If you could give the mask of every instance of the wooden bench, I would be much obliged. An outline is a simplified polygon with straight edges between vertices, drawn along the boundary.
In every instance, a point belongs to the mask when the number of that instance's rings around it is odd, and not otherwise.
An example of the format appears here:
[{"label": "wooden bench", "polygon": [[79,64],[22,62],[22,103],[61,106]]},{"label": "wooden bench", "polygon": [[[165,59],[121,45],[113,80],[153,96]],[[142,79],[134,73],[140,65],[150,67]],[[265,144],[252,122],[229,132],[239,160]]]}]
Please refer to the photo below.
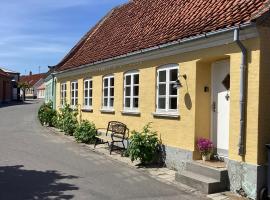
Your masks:
[{"label": "wooden bench", "polygon": [[96,135],[96,139],[94,147],[100,142],[101,144],[108,143],[110,150],[110,155],[113,150],[115,142],[116,143],[122,143],[124,149],[126,149],[124,142],[124,140],[128,138],[128,129],[126,125],[120,122],[116,121],[110,121],[108,124],[107,129],[97,129]]}]

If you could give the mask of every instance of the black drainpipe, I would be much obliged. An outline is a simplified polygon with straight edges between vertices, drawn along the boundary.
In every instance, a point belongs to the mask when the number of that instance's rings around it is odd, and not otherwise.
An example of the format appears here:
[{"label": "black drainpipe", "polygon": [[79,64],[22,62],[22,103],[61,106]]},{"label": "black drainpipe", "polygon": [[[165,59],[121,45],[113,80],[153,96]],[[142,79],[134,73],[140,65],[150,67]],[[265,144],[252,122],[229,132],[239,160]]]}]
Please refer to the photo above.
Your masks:
[{"label": "black drainpipe", "polygon": [[247,87],[247,50],[243,44],[240,40],[239,35],[240,35],[239,32],[240,32],[239,28],[236,28],[234,32],[234,40],[241,50],[242,54],[240,69],[240,129],[238,149],[238,155],[243,156],[244,156],[246,152],[245,147],[246,126],[246,111]]}]

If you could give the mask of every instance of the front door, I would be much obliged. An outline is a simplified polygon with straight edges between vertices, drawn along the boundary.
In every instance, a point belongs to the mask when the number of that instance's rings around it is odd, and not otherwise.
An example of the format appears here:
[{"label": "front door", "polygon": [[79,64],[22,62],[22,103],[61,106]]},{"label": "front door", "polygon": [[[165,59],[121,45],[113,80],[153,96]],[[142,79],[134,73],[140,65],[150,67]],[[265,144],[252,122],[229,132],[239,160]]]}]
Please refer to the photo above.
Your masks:
[{"label": "front door", "polygon": [[216,148],[216,152],[219,156],[224,157],[228,157],[229,141],[229,124],[230,102],[230,67],[229,60],[224,60],[213,63],[212,68],[212,140]]}]

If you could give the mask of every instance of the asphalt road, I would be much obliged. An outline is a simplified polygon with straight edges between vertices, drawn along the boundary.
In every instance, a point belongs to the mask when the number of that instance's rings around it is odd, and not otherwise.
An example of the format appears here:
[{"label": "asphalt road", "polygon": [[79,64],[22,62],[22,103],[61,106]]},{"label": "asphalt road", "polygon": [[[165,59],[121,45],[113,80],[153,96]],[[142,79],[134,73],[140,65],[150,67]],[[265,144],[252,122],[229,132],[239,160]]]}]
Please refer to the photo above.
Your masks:
[{"label": "asphalt road", "polygon": [[168,185],[160,182],[139,171],[95,153],[59,136],[50,133],[39,125],[36,115],[39,104],[31,101],[23,105],[16,105],[0,108],[0,200],[56,199],[101,200],[119,200],[140,199],[147,200],[153,199],[157,200],[162,199],[171,200],[202,199],[194,194],[190,194],[172,185]]}]

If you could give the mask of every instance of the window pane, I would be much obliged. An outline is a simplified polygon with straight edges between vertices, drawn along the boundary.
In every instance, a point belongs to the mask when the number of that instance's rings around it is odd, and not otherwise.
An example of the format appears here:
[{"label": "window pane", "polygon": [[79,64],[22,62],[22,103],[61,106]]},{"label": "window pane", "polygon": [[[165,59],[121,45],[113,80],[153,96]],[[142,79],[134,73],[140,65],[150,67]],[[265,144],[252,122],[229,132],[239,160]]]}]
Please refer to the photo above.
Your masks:
[{"label": "window pane", "polygon": [[166,71],[159,71],[159,82],[166,82]]},{"label": "window pane", "polygon": [[78,92],[77,90],[75,94],[76,96],[77,98],[78,96]]},{"label": "window pane", "polygon": [[110,86],[114,86],[114,78],[110,78]]},{"label": "window pane", "polygon": [[110,106],[113,107],[114,105],[114,98],[110,98]]},{"label": "window pane", "polygon": [[128,96],[132,95],[131,94],[131,88],[130,87],[126,87],[126,91],[125,95]]},{"label": "window pane", "polygon": [[130,106],[130,98],[125,98],[125,107],[129,108]]},{"label": "window pane", "polygon": [[85,97],[88,97],[88,90],[85,90]]},{"label": "window pane", "polygon": [[78,99],[75,100],[75,105],[78,105]]},{"label": "window pane", "polygon": [[88,106],[88,102],[87,99],[85,99],[84,104],[84,105]]},{"label": "window pane", "polygon": [[104,80],[104,87],[108,87],[108,79],[106,77]]},{"label": "window pane", "polygon": [[108,98],[104,98],[103,106],[104,105],[106,108],[108,105]]},{"label": "window pane", "polygon": [[78,83],[75,83],[76,89],[78,89]]},{"label": "window pane", "polygon": [[171,99],[170,97],[170,108],[168,109],[177,109],[177,98],[176,97],[172,97]]},{"label": "window pane", "polygon": [[108,95],[108,88],[105,88],[104,91],[104,96],[107,97]]},{"label": "window pane", "polygon": [[85,81],[85,89],[89,88],[88,87],[88,81]]},{"label": "window pane", "polygon": [[134,108],[138,108],[139,106],[139,99],[138,98],[134,98],[133,101],[133,106]]},{"label": "window pane", "polygon": [[134,84],[139,84],[139,74],[135,74],[134,77]]},{"label": "window pane", "polygon": [[166,95],[166,84],[160,84],[159,87],[159,95]]},{"label": "window pane", "polygon": [[131,75],[127,75],[129,76],[126,76],[126,85],[131,85]]},{"label": "window pane", "polygon": [[176,81],[178,78],[178,69],[172,69],[174,70],[170,70],[170,81]]},{"label": "window pane", "polygon": [[92,99],[90,97],[89,102],[89,106],[92,106]]},{"label": "window pane", "polygon": [[173,95],[177,95],[177,88],[174,88],[174,83],[171,83],[170,86],[170,93],[168,94]]},{"label": "window pane", "polygon": [[139,96],[139,86],[134,86],[134,96]]},{"label": "window pane", "polygon": [[72,90],[74,90],[74,83],[72,83]]},{"label": "window pane", "polygon": [[165,103],[166,105],[166,102],[165,98],[159,98],[158,107],[160,109],[165,109],[166,108]]},{"label": "window pane", "polygon": [[89,83],[90,88],[92,88],[92,84],[93,84],[91,80]]},{"label": "window pane", "polygon": [[89,90],[89,97],[92,97],[92,90]]},{"label": "window pane", "polygon": [[110,88],[110,96],[114,96],[114,88]]}]

